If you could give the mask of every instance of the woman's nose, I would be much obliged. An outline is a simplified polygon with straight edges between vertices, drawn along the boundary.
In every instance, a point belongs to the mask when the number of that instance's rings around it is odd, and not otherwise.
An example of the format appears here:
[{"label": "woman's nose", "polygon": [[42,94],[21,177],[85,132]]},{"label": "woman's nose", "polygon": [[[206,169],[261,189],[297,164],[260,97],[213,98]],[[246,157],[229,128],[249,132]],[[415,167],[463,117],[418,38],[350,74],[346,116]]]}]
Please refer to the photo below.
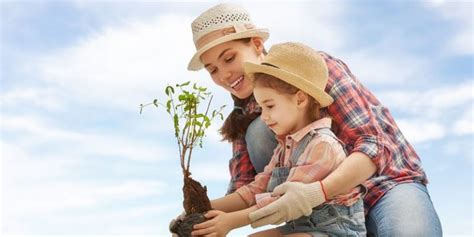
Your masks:
[{"label": "woman's nose", "polygon": [[229,71],[222,71],[220,75],[220,81],[223,82],[228,83],[229,81],[230,76],[231,78],[232,73]]}]

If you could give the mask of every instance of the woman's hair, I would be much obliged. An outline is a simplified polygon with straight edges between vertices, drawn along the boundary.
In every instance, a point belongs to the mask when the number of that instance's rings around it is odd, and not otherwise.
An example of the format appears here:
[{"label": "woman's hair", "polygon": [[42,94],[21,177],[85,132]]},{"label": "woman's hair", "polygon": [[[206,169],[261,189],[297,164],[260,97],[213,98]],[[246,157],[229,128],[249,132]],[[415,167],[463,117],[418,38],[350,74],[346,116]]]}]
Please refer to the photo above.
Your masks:
[{"label": "woman's hair", "polygon": [[247,113],[246,108],[248,103],[253,100],[253,95],[245,99],[241,99],[231,94],[232,98],[234,102],[234,109],[225,120],[223,125],[219,131],[223,137],[223,140],[228,140],[226,141],[232,142],[238,139],[244,138],[247,129],[251,122],[262,114],[258,111],[251,113]]},{"label": "woman's hair", "polygon": [[[239,41],[244,43],[245,44],[249,44],[252,38],[248,37],[250,38],[244,38],[233,40],[235,41]],[[266,49],[265,48],[264,46],[263,49],[263,54],[266,55],[267,53]]]},{"label": "woman's hair", "polygon": [[[253,112],[249,114],[246,109],[248,103],[253,100],[253,95],[245,99],[241,99],[231,94],[232,98],[234,102],[234,109],[229,115],[224,122],[222,127],[219,130],[224,140],[231,142],[235,141],[235,140],[244,138],[247,129],[251,122],[259,116],[261,115],[260,110]],[[235,41],[239,41],[245,44],[250,44],[252,38],[244,38],[233,40]],[[265,47],[262,53],[267,54]]]}]

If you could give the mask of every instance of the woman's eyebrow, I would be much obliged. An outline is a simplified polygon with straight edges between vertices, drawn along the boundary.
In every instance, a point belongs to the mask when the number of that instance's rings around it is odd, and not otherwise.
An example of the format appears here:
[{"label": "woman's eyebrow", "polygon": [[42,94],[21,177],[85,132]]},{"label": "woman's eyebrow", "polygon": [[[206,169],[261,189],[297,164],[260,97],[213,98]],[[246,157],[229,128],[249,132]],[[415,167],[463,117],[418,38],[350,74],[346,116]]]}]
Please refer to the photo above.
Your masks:
[{"label": "woman's eyebrow", "polygon": [[[219,54],[218,59],[218,60],[228,51],[232,49],[230,48],[228,48],[224,50]],[[211,65],[210,63],[206,64],[205,63],[204,67],[207,67]]]},{"label": "woman's eyebrow", "polygon": [[220,59],[225,53],[231,49],[232,48],[228,48],[224,50],[219,54],[218,59]]}]

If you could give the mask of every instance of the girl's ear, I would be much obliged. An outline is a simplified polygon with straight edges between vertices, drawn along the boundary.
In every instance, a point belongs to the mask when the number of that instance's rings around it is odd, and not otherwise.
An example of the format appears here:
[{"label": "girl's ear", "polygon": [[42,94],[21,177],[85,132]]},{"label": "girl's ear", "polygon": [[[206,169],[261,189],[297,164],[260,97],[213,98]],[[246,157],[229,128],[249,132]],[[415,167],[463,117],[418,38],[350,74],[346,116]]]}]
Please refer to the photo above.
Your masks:
[{"label": "girl's ear", "polygon": [[302,108],[306,108],[309,102],[309,95],[304,92],[300,90],[299,89],[295,95],[296,101],[296,103],[297,107]]},{"label": "girl's ear", "polygon": [[253,37],[251,40],[255,49],[257,53],[257,55],[261,55],[264,51],[264,47],[263,40],[261,38],[257,37]]}]

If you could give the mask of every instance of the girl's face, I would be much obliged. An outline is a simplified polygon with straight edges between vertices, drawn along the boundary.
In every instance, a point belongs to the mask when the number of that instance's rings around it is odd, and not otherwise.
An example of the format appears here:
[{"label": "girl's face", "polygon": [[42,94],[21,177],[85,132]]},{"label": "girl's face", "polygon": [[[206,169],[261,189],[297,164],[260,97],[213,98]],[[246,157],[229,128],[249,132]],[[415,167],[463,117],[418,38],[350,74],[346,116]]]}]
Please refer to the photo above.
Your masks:
[{"label": "girl's face", "polygon": [[201,60],[205,66],[211,77],[216,84],[222,87],[240,99],[244,99],[250,96],[253,90],[253,85],[248,77],[244,74],[243,63],[247,61],[256,63],[260,63],[263,58],[263,42],[258,38],[253,38],[247,43],[240,41],[229,41],[216,46],[208,50],[201,55]]},{"label": "girl's face", "polygon": [[301,103],[301,91],[300,91],[293,95],[289,94],[281,93],[274,89],[266,87],[256,86],[253,92],[257,103],[261,106],[262,110],[261,118],[271,130],[273,130],[279,136],[292,134],[306,126],[309,122],[306,115],[306,103]]}]

